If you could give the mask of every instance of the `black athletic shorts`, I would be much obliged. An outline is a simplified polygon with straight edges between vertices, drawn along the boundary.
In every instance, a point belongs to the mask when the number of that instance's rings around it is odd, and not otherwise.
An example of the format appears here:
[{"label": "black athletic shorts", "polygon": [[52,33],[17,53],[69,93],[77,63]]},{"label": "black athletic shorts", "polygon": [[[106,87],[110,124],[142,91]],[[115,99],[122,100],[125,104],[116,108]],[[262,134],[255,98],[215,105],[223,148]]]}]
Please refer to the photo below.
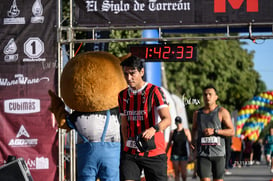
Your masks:
[{"label": "black athletic shorts", "polygon": [[225,157],[198,157],[197,160],[197,172],[200,178],[210,178],[212,172],[213,178],[214,179],[223,179],[225,171],[225,161],[226,163]]},{"label": "black athletic shorts", "polygon": [[121,174],[120,172],[121,181],[128,180],[140,180],[142,170],[144,170],[144,173],[146,181],[167,181],[168,177],[167,176],[167,158],[166,154],[164,154],[152,157],[140,156],[132,155],[127,153],[123,153],[121,158],[120,169]]}]

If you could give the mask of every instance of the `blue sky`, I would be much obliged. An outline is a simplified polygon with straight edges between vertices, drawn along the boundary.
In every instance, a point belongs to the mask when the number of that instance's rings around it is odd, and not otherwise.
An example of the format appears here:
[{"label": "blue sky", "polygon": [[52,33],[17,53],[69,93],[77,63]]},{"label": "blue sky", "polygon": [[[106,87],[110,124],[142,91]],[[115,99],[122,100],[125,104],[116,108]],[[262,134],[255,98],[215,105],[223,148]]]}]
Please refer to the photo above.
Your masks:
[{"label": "blue sky", "polygon": [[261,78],[265,83],[267,87],[267,90],[273,90],[273,39],[268,39],[266,40],[256,40],[256,43],[254,43],[250,40],[242,40],[247,42],[247,45],[243,46],[244,49],[253,50],[255,51],[254,58],[254,69],[260,74]]}]

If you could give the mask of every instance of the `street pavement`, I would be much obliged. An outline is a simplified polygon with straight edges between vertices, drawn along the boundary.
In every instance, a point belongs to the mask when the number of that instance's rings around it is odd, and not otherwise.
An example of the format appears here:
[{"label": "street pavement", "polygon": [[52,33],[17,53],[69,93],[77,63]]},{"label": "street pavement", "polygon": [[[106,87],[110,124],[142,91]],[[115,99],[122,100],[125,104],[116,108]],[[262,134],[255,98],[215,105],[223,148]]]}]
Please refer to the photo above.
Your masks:
[{"label": "street pavement", "polygon": [[[245,166],[240,168],[236,167],[229,170],[229,171],[233,173],[230,175],[225,175],[224,180],[225,181],[271,181],[273,178],[273,173],[270,172],[270,168],[264,163],[261,163],[263,164],[257,165]],[[193,179],[192,178],[192,174],[191,170],[188,174],[187,181],[199,181],[199,178]],[[174,181],[174,178],[170,177],[168,181]]]}]

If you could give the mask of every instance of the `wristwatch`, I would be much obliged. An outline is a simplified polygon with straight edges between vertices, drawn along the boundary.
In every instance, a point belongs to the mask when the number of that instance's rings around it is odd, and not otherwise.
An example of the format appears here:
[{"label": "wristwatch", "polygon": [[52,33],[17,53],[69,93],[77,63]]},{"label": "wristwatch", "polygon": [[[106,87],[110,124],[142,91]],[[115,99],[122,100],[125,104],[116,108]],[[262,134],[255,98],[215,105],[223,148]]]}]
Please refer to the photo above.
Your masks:
[{"label": "wristwatch", "polygon": [[214,135],[218,135],[218,129],[214,129]]},{"label": "wristwatch", "polygon": [[157,132],[161,131],[159,130],[159,126],[157,125],[153,125],[155,126],[152,126],[156,131]]}]

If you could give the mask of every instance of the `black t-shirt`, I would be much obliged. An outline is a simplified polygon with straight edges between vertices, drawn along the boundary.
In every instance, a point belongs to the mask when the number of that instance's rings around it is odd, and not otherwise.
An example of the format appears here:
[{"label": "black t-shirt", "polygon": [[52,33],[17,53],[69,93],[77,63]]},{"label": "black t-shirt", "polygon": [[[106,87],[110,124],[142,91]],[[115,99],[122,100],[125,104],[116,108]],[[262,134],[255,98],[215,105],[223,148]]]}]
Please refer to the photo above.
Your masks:
[{"label": "black t-shirt", "polygon": [[186,147],[187,141],[187,137],[186,137],[184,129],[180,131],[174,130],[174,132],[172,137],[173,143],[172,151],[171,153],[172,155],[187,156],[187,145]]}]

